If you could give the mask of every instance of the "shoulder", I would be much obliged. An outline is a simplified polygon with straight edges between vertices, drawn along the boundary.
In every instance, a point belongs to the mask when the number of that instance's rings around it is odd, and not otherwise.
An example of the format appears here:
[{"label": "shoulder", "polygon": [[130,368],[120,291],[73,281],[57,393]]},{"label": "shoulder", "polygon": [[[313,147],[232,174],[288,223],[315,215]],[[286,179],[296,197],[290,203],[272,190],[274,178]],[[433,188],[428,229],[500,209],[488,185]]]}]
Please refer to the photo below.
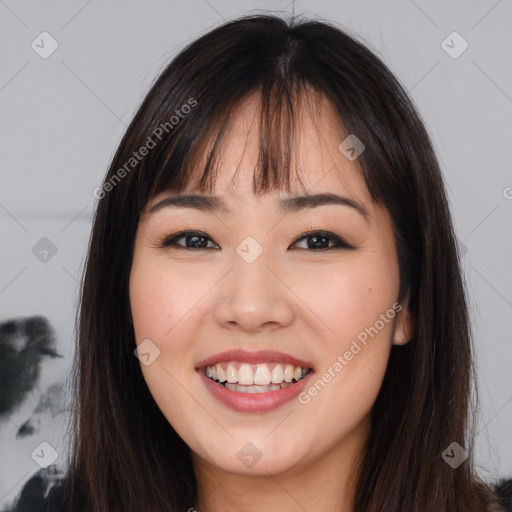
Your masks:
[{"label": "shoulder", "polygon": [[7,512],[68,512],[68,507],[67,502],[69,481],[67,476],[61,473],[58,469],[53,466],[49,466],[48,468],[40,470],[31,477],[24,485],[13,507]]},{"label": "shoulder", "polygon": [[502,479],[493,484],[493,490],[499,498],[500,504],[503,508],[503,512],[512,512],[512,479]]}]

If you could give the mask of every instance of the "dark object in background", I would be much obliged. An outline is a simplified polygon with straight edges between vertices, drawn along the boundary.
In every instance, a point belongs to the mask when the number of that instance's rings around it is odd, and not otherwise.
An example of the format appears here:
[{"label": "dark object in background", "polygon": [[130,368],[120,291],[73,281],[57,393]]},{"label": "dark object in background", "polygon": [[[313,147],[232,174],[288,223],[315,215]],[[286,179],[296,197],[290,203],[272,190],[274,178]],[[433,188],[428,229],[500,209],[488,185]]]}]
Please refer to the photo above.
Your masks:
[{"label": "dark object in background", "polygon": [[48,320],[42,316],[34,316],[24,319],[15,319],[0,323],[0,418],[18,409],[28,394],[36,385],[40,376],[41,364],[44,357],[63,357],[55,351],[55,333]]},{"label": "dark object in background", "polygon": [[39,432],[42,424],[45,420],[45,415],[51,415],[53,418],[63,413],[67,410],[65,403],[64,383],[56,382],[48,386],[46,390],[40,397],[37,405],[28,419],[19,427],[16,438],[21,438],[29,436]]},{"label": "dark object in background", "polygon": [[50,465],[48,468],[40,470],[25,483],[13,508],[8,509],[6,512],[69,512],[67,504],[68,498],[68,480],[59,470],[56,466]]},{"label": "dark object in background", "polygon": [[[39,385],[41,371],[49,358],[63,358],[56,352],[55,333],[49,321],[44,316],[31,316],[33,317],[11,319],[0,323],[0,420],[5,419],[19,408],[34,392]],[[47,468],[41,469],[31,476],[24,484],[15,504],[10,507],[3,503],[2,510],[30,512],[63,512],[69,510],[62,504],[66,503],[64,474],[61,466],[52,465]],[[67,411],[65,403],[65,383],[56,380],[43,390],[38,390],[39,397],[32,413],[20,426],[16,434],[17,439],[37,434],[45,423]]]},{"label": "dark object in background", "polygon": [[500,503],[506,512],[512,512],[512,479],[502,479],[496,483],[495,488],[495,492],[499,495]]}]

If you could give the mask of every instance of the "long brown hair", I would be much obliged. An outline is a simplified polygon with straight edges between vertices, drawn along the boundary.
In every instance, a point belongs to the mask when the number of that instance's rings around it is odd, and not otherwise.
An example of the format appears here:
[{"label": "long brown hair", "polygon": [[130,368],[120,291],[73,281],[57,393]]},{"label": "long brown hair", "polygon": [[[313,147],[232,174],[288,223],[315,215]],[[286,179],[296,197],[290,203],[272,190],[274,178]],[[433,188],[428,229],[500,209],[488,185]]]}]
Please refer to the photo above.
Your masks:
[{"label": "long brown hair", "polygon": [[[118,511],[187,511],[195,504],[197,488],[189,450],[160,411],[146,385],[136,356],[128,289],[135,235],[140,215],[149,200],[163,190],[182,191],[196,173],[199,191],[212,190],[218,156],[232,115],[243,100],[253,93],[259,94],[261,110],[259,161],[254,179],[254,194],[289,187],[294,119],[298,103],[312,90],[331,100],[348,134],[355,134],[367,148],[356,160],[374,202],[384,205],[390,213],[396,238],[400,275],[400,298],[407,299],[415,328],[412,340],[404,346],[393,346],[382,386],[371,413],[372,426],[356,491],[354,512],[470,512],[487,510],[493,494],[474,472],[472,458],[475,398],[470,326],[459,258],[440,168],[425,126],[405,90],[382,61],[354,36],[326,22],[293,19],[288,21],[272,15],[249,16],[226,23],[193,42],[173,59],[151,88],[120,143],[101,188],[94,194],[99,197],[82,284],[74,372],[75,407],[72,424],[69,475],[72,488],[71,510]],[[469,457],[454,470],[441,455],[453,441],[465,448]],[[148,151],[135,160],[134,153],[145,145]]]}]

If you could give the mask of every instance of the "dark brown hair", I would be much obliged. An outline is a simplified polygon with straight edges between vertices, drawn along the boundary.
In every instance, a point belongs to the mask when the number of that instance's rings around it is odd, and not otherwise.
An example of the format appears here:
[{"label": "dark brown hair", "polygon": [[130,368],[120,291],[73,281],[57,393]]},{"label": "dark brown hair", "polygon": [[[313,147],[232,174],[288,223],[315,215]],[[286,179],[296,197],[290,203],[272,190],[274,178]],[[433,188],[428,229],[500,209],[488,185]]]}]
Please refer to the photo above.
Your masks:
[{"label": "dark brown hair", "polygon": [[[101,188],[83,277],[74,367],[75,405],[69,473],[73,494],[70,510],[119,511],[186,511],[196,503],[196,483],[189,450],[152,399],[134,352],[135,344],[128,289],[135,235],[140,215],[150,199],[164,190],[181,191],[196,175],[198,191],[207,191],[214,182],[215,165],[234,111],[252,93],[260,99],[260,154],[254,178],[254,194],[289,187],[294,123],[298,103],[313,91],[330,100],[348,134],[355,134],[367,148],[356,160],[374,202],[384,205],[391,215],[397,246],[400,275],[400,301],[407,298],[415,327],[413,338],[404,346],[393,346],[382,386],[371,413],[372,426],[355,495],[355,512],[469,512],[488,510],[493,494],[474,472],[472,464],[474,429],[471,412],[476,406],[470,329],[461,269],[440,168],[427,131],[407,93],[383,62],[354,36],[326,22],[263,16],[246,17],[224,24],[191,43],[172,60],[152,86],[121,141]],[[454,440],[470,453],[460,466],[453,470],[440,455]],[[136,164],[130,159],[150,140],[156,143]]]}]

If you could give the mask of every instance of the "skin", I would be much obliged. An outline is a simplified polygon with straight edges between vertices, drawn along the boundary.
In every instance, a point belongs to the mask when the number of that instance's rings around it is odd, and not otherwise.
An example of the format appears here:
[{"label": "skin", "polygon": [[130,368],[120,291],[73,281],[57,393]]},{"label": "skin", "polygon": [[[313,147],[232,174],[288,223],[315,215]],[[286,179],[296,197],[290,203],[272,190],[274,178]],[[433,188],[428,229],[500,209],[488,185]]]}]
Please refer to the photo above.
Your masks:
[{"label": "skin", "polygon": [[[399,286],[397,255],[390,217],[383,207],[373,203],[355,162],[349,161],[338,149],[342,126],[332,106],[322,97],[313,98],[301,111],[297,149],[300,176],[308,193],[333,192],[360,202],[369,213],[366,219],[350,206],[326,205],[282,215],[275,201],[290,194],[276,191],[257,198],[252,192],[251,182],[258,152],[257,99],[251,96],[237,113],[221,159],[213,194],[224,199],[232,213],[202,211],[186,208],[165,208],[142,216],[137,230],[130,282],[130,297],[137,345],[149,337],[160,349],[160,356],[150,365],[140,367],[154,399],[170,423],[191,449],[198,486],[198,502],[190,505],[203,512],[223,510],[267,511],[351,511],[358,466],[370,428],[369,414],[381,386],[392,343],[403,344],[411,338],[411,327],[406,304],[318,394],[305,405],[293,400],[274,410],[260,414],[235,412],[213,398],[194,369],[202,359],[229,349],[261,350],[274,349],[312,363],[319,377],[333,365],[339,356],[344,354],[362,331],[371,326],[397,302]],[[356,249],[308,250],[308,238],[293,243],[299,235],[316,229],[328,231],[354,245]],[[209,249],[186,250],[175,247],[158,247],[161,240],[185,228],[205,232]],[[250,265],[239,256],[235,249],[249,235],[263,247],[263,253]],[[263,455],[250,469],[236,457],[239,449],[251,441]],[[146,210],[171,194],[162,193],[149,202]],[[295,181],[293,193],[305,193]]]}]

